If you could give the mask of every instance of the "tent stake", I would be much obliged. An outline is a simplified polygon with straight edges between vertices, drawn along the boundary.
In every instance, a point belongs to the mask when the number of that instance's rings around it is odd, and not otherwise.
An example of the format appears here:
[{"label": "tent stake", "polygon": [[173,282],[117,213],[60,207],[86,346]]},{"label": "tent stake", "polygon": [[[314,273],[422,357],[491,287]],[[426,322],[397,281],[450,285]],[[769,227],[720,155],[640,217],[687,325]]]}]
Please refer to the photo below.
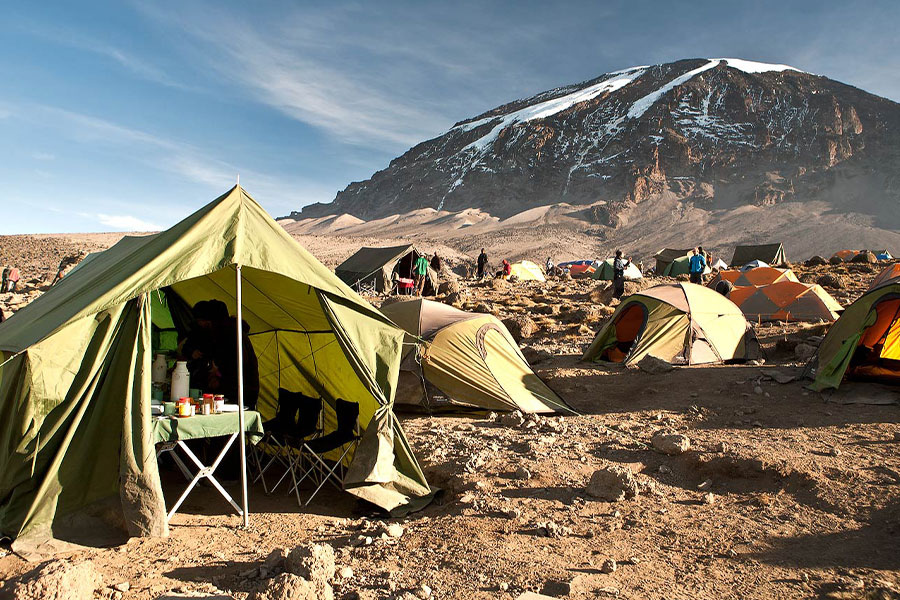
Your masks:
[{"label": "tent stake", "polygon": [[243,375],[243,347],[241,266],[236,264],[236,302],[238,375],[238,412],[240,433],[239,438],[239,443],[241,470],[241,483],[243,524],[244,528],[249,527],[246,451],[244,404]]}]

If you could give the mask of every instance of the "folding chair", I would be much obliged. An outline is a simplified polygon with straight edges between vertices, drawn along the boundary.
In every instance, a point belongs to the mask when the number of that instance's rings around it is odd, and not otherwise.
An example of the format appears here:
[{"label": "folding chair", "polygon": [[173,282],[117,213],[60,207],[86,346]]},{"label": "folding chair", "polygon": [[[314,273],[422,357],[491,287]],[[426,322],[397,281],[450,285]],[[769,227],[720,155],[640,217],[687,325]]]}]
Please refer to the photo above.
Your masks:
[{"label": "folding chair", "polygon": [[[307,396],[299,392],[292,392],[283,388],[278,389],[278,404],[275,417],[263,423],[264,433],[259,443],[255,445],[253,455],[257,470],[253,483],[261,480],[266,494],[271,494],[286,477],[290,471],[293,460],[292,452],[293,440],[306,438],[321,432],[322,426],[320,416],[322,412],[322,399]],[[264,477],[269,468],[277,462],[284,467],[284,472],[272,488],[268,488]]]},{"label": "folding chair", "polygon": [[[301,451],[292,464],[293,491],[299,504],[308,505],[322,488],[329,481],[339,489],[343,489],[344,470],[343,461],[351,449],[355,448],[360,438],[358,424],[359,404],[338,398],[335,402],[337,426],[335,431],[320,437],[303,441]],[[318,485],[304,504],[301,500],[299,490],[300,484],[308,477]],[[339,458],[332,464],[324,458],[325,454],[338,449],[342,450]],[[300,479],[296,478],[295,467],[303,473]],[[308,467],[304,467],[304,462],[309,462]]]}]

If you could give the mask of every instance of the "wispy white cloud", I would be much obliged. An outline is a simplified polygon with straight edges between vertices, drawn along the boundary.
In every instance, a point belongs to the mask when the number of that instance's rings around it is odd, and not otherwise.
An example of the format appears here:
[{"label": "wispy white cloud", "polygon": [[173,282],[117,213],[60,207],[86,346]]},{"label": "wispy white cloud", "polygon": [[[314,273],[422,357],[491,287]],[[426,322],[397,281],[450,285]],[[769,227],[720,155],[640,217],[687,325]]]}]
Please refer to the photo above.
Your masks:
[{"label": "wispy white cloud", "polygon": [[189,143],[165,137],[96,117],[52,106],[19,106],[16,113],[29,119],[33,122],[52,127],[57,135],[83,143],[93,148],[112,148],[119,152],[124,149],[128,156],[150,168],[161,170],[188,182],[200,184],[209,188],[210,193],[220,193],[235,183],[239,174],[245,188],[267,206],[279,209],[295,208],[309,203],[330,200],[337,190],[316,181],[296,176],[282,176],[239,166],[212,156],[209,152]]},{"label": "wispy white cloud", "polygon": [[97,220],[103,225],[117,230],[126,231],[159,231],[164,228],[157,224],[152,223],[131,215],[112,215],[100,213],[96,215]]},{"label": "wispy white cloud", "polygon": [[[228,82],[232,82],[256,101],[274,108],[293,119],[323,130],[326,134],[342,143],[396,151],[442,133],[457,119],[472,115],[459,106],[478,102],[490,96],[478,84],[485,81],[528,80],[523,71],[496,57],[492,51],[508,34],[500,30],[494,33],[488,46],[459,31],[447,31],[412,10],[398,23],[355,5],[333,6],[317,10],[307,7],[278,12],[277,19],[236,17],[216,5],[193,6],[141,3],[137,9],[167,30],[174,29],[184,33],[183,40],[189,59],[203,64]],[[527,43],[537,31],[525,26],[516,31],[516,44]],[[493,105],[476,103],[485,110]]]},{"label": "wispy white cloud", "polygon": [[21,23],[19,29],[44,41],[97,55],[114,62],[135,76],[150,82],[174,88],[185,89],[194,89],[187,85],[175,80],[161,68],[114,45],[68,29],[45,24]]},{"label": "wispy white cloud", "polygon": [[50,161],[55,159],[57,157],[53,154],[48,152],[36,151],[31,154],[32,158],[36,160],[43,161]]}]

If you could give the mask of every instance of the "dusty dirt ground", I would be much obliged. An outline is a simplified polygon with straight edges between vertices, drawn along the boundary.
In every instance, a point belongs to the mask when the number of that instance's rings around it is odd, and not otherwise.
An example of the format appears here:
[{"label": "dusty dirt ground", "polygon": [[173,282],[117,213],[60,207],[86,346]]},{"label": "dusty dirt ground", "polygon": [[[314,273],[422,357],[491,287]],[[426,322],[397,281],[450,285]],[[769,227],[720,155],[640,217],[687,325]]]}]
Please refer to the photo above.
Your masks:
[{"label": "dusty dirt ground", "polygon": [[[198,488],[174,519],[169,539],[132,539],[120,547],[85,549],[65,558],[73,562],[91,560],[104,579],[97,597],[139,599],[181,596],[244,598],[267,582],[259,568],[272,549],[326,541],[336,549],[338,569],[352,567],[352,575],[335,579],[336,598],[421,597],[426,584],[435,598],[514,598],[527,590],[568,598],[900,598],[900,415],[897,389],[853,383],[834,395],[806,391],[800,379],[778,384],[770,375],[799,377],[803,365],[793,349],[800,342],[816,344],[828,324],[768,323],[756,328],[766,355],[765,364],[678,368],[664,374],[582,363],[580,355],[612,308],[598,304],[605,299],[602,282],[555,280],[544,283],[522,282],[496,288],[490,283],[461,282],[460,307],[508,316],[528,313],[539,329],[521,344],[536,370],[581,416],[532,418],[517,426],[500,424],[485,414],[446,416],[402,415],[403,426],[430,482],[444,490],[430,506],[401,520],[390,520],[348,495],[330,489],[302,510],[284,492],[266,496],[259,485],[251,487],[251,527],[244,531],[214,489]],[[635,472],[642,493],[631,499],[605,503],[583,491],[594,470],[613,463]],[[847,286],[829,290],[845,306],[865,289],[880,267],[863,264],[794,269],[804,281],[829,273],[842,275]],[[45,256],[60,256],[114,243],[112,238],[40,237]],[[659,453],[649,445],[652,434],[661,428],[688,435],[692,449],[676,457]],[[7,581],[36,568],[10,552],[8,544],[0,549],[0,579]],[[23,261],[31,243],[15,236],[0,238],[0,257]],[[170,502],[178,496],[185,482],[167,471],[163,486]],[[406,529],[400,538],[380,535],[385,525],[396,521]],[[331,244],[330,267],[342,260]]]}]

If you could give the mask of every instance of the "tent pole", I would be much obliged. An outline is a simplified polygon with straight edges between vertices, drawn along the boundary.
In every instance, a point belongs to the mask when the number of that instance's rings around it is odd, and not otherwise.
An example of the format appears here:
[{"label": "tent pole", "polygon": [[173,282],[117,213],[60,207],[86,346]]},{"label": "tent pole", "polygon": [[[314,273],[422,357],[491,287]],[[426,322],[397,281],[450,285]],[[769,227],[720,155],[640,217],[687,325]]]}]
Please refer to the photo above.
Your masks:
[{"label": "tent pole", "polygon": [[243,378],[243,355],[242,288],[241,266],[236,264],[236,296],[237,344],[238,372],[237,376],[238,386],[238,412],[240,433],[239,438],[239,445],[241,469],[241,488],[243,527],[249,527],[246,452],[244,401]]}]

